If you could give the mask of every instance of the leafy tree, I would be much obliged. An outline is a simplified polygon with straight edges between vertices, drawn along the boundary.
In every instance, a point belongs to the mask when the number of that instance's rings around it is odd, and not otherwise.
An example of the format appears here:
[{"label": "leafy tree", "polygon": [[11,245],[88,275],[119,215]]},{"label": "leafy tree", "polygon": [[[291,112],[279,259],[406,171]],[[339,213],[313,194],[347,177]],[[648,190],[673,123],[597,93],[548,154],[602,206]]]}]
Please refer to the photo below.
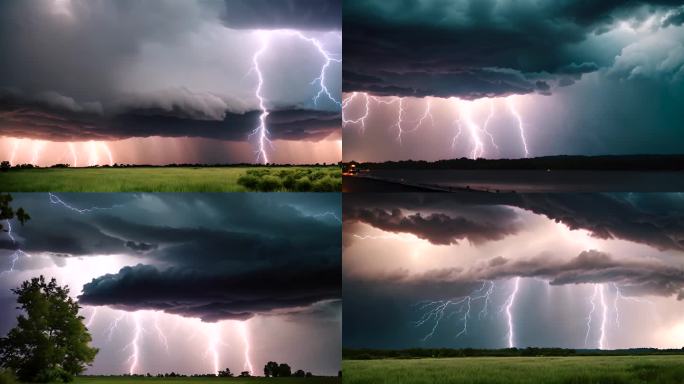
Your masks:
[{"label": "leafy tree", "polygon": [[240,377],[251,377],[251,373],[248,371],[242,371],[239,376]]},{"label": "leafy tree", "polygon": [[302,370],[300,369],[296,371],[295,371],[293,375],[295,377],[305,377],[306,373]]},{"label": "leafy tree", "polygon": [[5,160],[5,161],[0,162],[0,171],[5,172],[10,170],[11,166],[10,162]]},{"label": "leafy tree", "polygon": [[17,301],[24,313],[17,317],[17,326],[8,333],[7,337],[0,339],[0,366],[14,370],[21,381],[31,382],[72,381],[74,375],[81,373],[94,359],[99,349],[88,346],[92,339],[83,322],[84,317],[78,315],[79,306],[69,295],[69,288],[59,286],[54,278],[47,282],[43,276],[23,282],[20,287],[11,291],[18,296]]},{"label": "leafy tree", "polygon": [[[22,225],[31,218],[30,217],[23,208],[18,208],[15,213],[10,204],[13,199],[10,194],[6,194],[0,193],[0,221],[6,220],[10,220],[16,217],[16,218]],[[9,230],[4,228],[1,222],[0,223],[0,229],[6,232]]]},{"label": "leafy tree", "polygon": [[289,377],[292,375],[291,368],[288,364],[282,363],[278,366],[278,377]]},{"label": "leafy tree", "polygon": [[225,368],[225,370],[219,371],[218,374],[219,377],[233,377],[233,375],[230,370],[229,368]]},{"label": "leafy tree", "polygon": [[264,376],[269,377],[276,377],[278,376],[278,372],[279,366],[277,362],[269,361],[264,367]]}]

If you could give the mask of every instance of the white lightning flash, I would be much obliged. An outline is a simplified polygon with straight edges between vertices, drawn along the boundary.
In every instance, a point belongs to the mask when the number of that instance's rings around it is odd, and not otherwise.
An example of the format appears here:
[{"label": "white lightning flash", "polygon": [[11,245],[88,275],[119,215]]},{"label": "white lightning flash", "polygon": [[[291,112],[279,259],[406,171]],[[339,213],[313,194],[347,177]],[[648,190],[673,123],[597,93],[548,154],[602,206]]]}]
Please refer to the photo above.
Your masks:
[{"label": "white lightning flash", "polygon": [[257,156],[256,161],[258,162],[261,160],[263,164],[267,164],[269,161],[266,146],[268,145],[272,147],[272,143],[269,137],[269,132],[267,126],[266,120],[269,114],[264,97],[262,94],[262,90],[264,82],[263,74],[259,65],[259,60],[268,48],[269,39],[267,34],[263,31],[259,31],[259,36],[262,42],[261,48],[255,53],[252,59],[253,66],[252,69],[257,75],[258,81],[255,93],[256,98],[259,100],[259,107],[261,111],[259,118],[259,125],[252,132],[249,136],[256,136],[258,147],[256,151]]},{"label": "white lightning flash", "polygon": [[514,332],[515,328],[514,325],[512,312],[512,308],[515,303],[516,298],[519,290],[520,281],[521,277],[516,277],[514,281],[514,288],[511,294],[508,298],[505,304],[505,309],[507,318],[508,330],[508,347],[512,349],[515,345],[515,336]]},{"label": "white lightning flash", "polygon": [[[365,130],[365,126],[366,120],[370,113],[370,105],[369,107],[370,97],[365,93],[353,92],[352,95],[343,100],[341,105],[342,109],[342,125],[355,124],[353,125],[360,124],[362,131]],[[352,119],[348,118],[345,114],[345,110],[349,109],[348,107],[354,100],[358,95],[362,95],[364,99],[364,107],[365,105],[364,113],[356,119]]]},{"label": "white lightning flash", "polygon": [[506,100],[506,101],[510,111],[517,121],[518,128],[519,130],[524,152],[525,157],[529,157],[529,152],[522,118],[520,114],[517,110],[510,96]]},{"label": "white lightning flash", "polygon": [[123,350],[130,350],[131,353],[126,362],[130,362],[129,374],[134,374],[139,367],[140,349],[140,339],[144,331],[140,317],[140,313],[136,312],[132,314],[134,323],[135,326],[133,336],[131,342]]},{"label": "white lightning flash", "polygon": [[238,329],[242,339],[244,347],[244,369],[250,373],[250,375],[254,375],[254,370],[250,355],[251,347],[248,329],[246,321],[239,321],[238,324]]},{"label": "white lightning flash", "polygon": [[439,326],[445,315],[449,318],[456,314],[464,313],[460,319],[462,322],[462,327],[457,333],[455,338],[467,333],[468,320],[471,318],[471,303],[475,301],[483,301],[483,306],[477,318],[481,318],[488,313],[489,300],[494,290],[494,281],[485,281],[480,288],[470,295],[446,300],[439,300],[420,303],[419,309],[425,311],[423,315],[415,324],[418,327],[432,321],[432,327],[430,331],[422,340],[425,341],[431,338]]},{"label": "white lightning flash", "polygon": [[598,342],[599,349],[604,349],[605,345],[606,335],[607,313],[607,307],[605,297],[604,286],[601,284],[595,284],[592,296],[590,298],[590,310],[586,321],[587,330],[585,336],[585,345],[587,345],[592,328],[592,319],[596,310],[596,300],[598,299],[601,306],[601,317],[600,332]]}]

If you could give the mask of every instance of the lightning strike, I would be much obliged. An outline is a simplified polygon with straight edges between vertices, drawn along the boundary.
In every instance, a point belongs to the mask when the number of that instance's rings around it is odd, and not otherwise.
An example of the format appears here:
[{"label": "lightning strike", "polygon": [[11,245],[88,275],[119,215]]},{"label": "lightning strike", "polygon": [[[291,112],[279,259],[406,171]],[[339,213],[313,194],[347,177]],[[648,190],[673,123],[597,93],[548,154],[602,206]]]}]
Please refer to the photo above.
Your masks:
[{"label": "lightning strike", "polygon": [[516,119],[525,155],[526,158],[529,157],[529,152],[528,148],[525,134],[523,121],[521,115],[517,110],[511,98],[509,96],[506,100],[509,109],[511,113]]},{"label": "lightning strike", "polygon": [[[353,92],[352,95],[343,100],[341,105],[342,109],[342,125],[355,124],[360,124],[362,130],[365,130],[365,122],[369,115],[370,111],[370,105],[369,107],[370,98],[367,93],[363,93]],[[365,104],[364,114],[359,117],[355,119],[350,119],[345,116],[345,111],[350,104],[359,95],[363,95],[364,99],[364,106]]]},{"label": "lightning strike", "polygon": [[107,341],[111,341],[115,330],[117,329],[120,321],[125,317],[125,313],[122,313],[116,318],[111,322],[107,332]]},{"label": "lightning strike", "polygon": [[96,317],[98,311],[98,307],[93,307],[93,311],[92,311],[90,316],[86,324],[85,323],[86,328],[90,329]]},{"label": "lightning strike", "polygon": [[422,340],[425,341],[431,338],[439,326],[445,315],[449,318],[456,314],[463,314],[460,319],[462,322],[462,327],[457,333],[455,337],[459,337],[467,332],[468,321],[471,317],[471,304],[475,301],[483,301],[483,307],[477,317],[486,316],[490,297],[493,292],[494,286],[494,281],[485,281],[479,289],[475,291],[470,295],[446,300],[441,300],[425,302],[421,303],[419,309],[426,311],[420,319],[414,324],[419,327],[431,321],[433,325],[430,331]]},{"label": "lightning strike", "polygon": [[219,351],[218,347],[220,343],[221,333],[220,328],[218,323],[214,323],[209,325],[208,341],[207,354],[211,355],[212,359],[213,372],[217,374],[220,370],[220,358]]},{"label": "lightning strike", "polygon": [[505,310],[507,318],[508,332],[508,347],[512,349],[515,345],[514,340],[515,342],[514,328],[512,312],[511,310],[515,302],[516,297],[519,290],[520,281],[521,277],[516,277],[514,281],[514,288],[511,294],[506,301],[505,306]]},{"label": "lightning strike", "polygon": [[499,147],[496,143],[492,134],[487,129],[490,122],[494,115],[494,102],[491,98],[489,101],[489,112],[483,125],[482,131],[488,136],[493,147],[498,151],[500,151]]},{"label": "lightning strike", "polygon": [[266,120],[269,115],[264,96],[262,94],[262,90],[264,82],[263,75],[258,61],[268,48],[268,36],[261,30],[260,35],[262,43],[261,47],[254,55],[252,59],[253,66],[252,69],[257,75],[258,81],[255,95],[259,102],[259,107],[262,112],[259,117],[259,125],[251,132],[249,136],[256,136],[258,148],[256,151],[257,156],[256,161],[265,164],[269,163],[268,155],[266,151],[266,146],[268,145],[272,147],[272,143],[269,137],[269,132],[267,126]]},{"label": "lightning strike", "polygon": [[247,325],[246,321],[238,322],[238,329],[242,339],[244,347],[244,369],[250,373],[250,375],[253,375],[254,371],[253,365],[251,361],[250,354],[251,347]]},{"label": "lightning strike", "polygon": [[140,350],[140,339],[144,330],[141,321],[139,311],[132,314],[135,327],[132,340],[124,349],[125,350],[131,349],[131,354],[127,360],[127,362],[130,362],[129,373],[131,375],[135,373],[139,366]]},{"label": "lightning strike", "polygon": [[167,353],[169,353],[169,349],[168,340],[159,323],[159,317],[160,313],[158,311],[155,315],[154,322],[154,326],[157,333],[157,335],[160,341],[164,347]]}]

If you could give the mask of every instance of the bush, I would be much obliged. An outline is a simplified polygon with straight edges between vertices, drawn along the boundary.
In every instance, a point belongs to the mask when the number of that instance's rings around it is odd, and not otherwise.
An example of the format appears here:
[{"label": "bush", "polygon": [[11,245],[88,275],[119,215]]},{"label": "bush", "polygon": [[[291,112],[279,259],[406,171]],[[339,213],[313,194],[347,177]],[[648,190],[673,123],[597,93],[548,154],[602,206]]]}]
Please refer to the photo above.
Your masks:
[{"label": "bush", "polygon": [[264,175],[260,180],[258,184],[259,190],[268,192],[277,190],[282,189],[283,184],[278,177],[270,175]]},{"label": "bush", "polygon": [[314,181],[312,190],[318,192],[334,192],[339,190],[339,185],[340,181],[338,181],[328,176],[325,177],[318,180]]},{"label": "bush", "polygon": [[240,176],[237,181],[238,184],[243,186],[248,189],[253,190],[255,190],[259,184],[259,177],[252,175],[248,173],[247,175]]},{"label": "bush", "polygon": [[312,187],[312,184],[310,179],[309,178],[305,176],[297,180],[295,184],[295,191],[300,192],[306,192],[311,191]]}]

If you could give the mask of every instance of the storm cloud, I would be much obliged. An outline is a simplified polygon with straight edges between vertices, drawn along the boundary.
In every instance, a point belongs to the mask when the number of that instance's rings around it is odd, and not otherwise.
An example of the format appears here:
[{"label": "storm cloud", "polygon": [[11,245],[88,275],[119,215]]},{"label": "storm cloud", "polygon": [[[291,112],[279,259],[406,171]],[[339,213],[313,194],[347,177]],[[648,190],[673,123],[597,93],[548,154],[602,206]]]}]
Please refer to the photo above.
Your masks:
[{"label": "storm cloud", "polygon": [[[493,0],[481,1],[408,1],[391,3],[369,0],[344,3],[345,54],[344,59],[344,92],[363,91],[379,96],[448,97],[467,99],[534,93],[548,94],[552,86],[567,86],[587,74],[612,65],[612,58],[606,56],[605,50],[591,46],[590,40],[597,39],[620,21],[640,22],[657,13],[664,20],[658,27],[676,24],[679,1],[626,1],[584,2],[580,1],[507,3]],[[610,48],[617,55],[620,49]]]},{"label": "storm cloud", "polygon": [[283,0],[279,1],[265,0],[225,0],[226,8],[224,19],[226,24],[229,28],[244,29],[284,29],[315,30],[320,29],[324,30],[341,29],[342,17],[342,0]]},{"label": "storm cloud", "polygon": [[126,255],[136,262],[96,278],[84,285],[79,300],[84,305],[107,306],[128,311],[156,310],[211,322],[229,319],[245,320],[256,315],[311,313],[314,303],[339,301],[341,279],[340,248],[339,195],[331,194],[102,194],[81,200],[78,194],[59,194],[60,204],[46,194],[15,196],[16,204],[32,213],[31,225],[15,226],[15,242],[3,239],[0,252],[9,256],[17,248],[29,255],[14,261],[13,269],[19,271],[44,268],[46,258],[52,258],[56,266],[76,257],[83,258],[106,255],[113,258]]}]

